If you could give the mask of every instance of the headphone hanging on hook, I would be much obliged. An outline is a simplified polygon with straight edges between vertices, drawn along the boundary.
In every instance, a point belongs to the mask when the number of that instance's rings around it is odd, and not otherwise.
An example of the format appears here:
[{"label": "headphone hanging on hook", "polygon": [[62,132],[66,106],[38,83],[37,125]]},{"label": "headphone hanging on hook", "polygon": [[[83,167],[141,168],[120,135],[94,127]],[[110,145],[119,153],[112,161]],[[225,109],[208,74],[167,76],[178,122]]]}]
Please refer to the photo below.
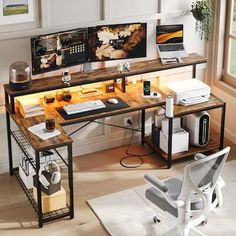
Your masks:
[{"label": "headphone hanging on hook", "polygon": [[45,166],[45,164],[40,167],[38,175],[39,175],[39,180],[43,186],[47,189],[48,189],[49,185],[52,184],[58,184],[60,182],[61,178],[61,174],[59,165],[54,161],[49,161],[51,162],[50,165],[54,165],[56,169],[57,170],[55,170],[51,173],[51,177],[50,180],[46,180],[48,179],[44,176],[43,171],[45,171],[49,172],[49,170],[47,170],[47,166],[49,166],[48,162]]}]

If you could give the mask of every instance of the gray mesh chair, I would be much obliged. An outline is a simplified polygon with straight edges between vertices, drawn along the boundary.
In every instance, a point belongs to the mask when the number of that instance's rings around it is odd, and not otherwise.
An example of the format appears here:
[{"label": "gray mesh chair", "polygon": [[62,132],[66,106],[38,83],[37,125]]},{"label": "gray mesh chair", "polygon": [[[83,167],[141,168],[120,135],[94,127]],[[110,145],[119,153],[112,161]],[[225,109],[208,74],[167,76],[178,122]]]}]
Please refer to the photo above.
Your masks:
[{"label": "gray mesh chair", "polygon": [[[208,156],[199,153],[195,155],[195,161],[192,162],[185,167],[183,177],[171,178],[163,182],[154,176],[149,174],[144,175],[144,179],[153,187],[148,188],[145,193],[146,198],[164,211],[168,212],[173,217],[177,224],[176,226],[180,231],[180,235],[187,236],[191,229],[200,235],[204,235],[193,226],[206,223],[208,214],[215,209],[220,207],[223,201],[221,189],[224,185],[224,180],[219,176],[224,165],[231,147],[227,147],[218,152]],[[158,218],[154,216],[154,222],[159,222]]]}]

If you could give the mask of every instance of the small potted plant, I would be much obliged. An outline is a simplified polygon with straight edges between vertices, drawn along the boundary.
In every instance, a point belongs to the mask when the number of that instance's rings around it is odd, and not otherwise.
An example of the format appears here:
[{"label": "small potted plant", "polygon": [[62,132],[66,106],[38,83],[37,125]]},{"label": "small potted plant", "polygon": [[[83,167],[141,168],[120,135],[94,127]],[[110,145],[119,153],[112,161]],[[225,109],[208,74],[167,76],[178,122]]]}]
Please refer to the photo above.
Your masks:
[{"label": "small potted plant", "polygon": [[212,22],[212,16],[213,18],[212,9],[212,5],[211,0],[198,0],[194,2],[193,2],[191,6],[191,11],[193,15],[196,20],[196,31],[199,32],[200,38],[203,39],[203,37],[207,40],[209,40],[211,34]]}]

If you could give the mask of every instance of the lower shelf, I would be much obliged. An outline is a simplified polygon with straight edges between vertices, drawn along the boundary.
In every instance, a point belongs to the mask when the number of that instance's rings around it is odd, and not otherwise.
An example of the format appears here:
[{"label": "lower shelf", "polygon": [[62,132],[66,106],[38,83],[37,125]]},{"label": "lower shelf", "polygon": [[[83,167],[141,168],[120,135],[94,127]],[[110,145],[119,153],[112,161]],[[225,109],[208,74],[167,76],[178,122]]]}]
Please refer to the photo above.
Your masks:
[{"label": "lower shelf", "polygon": [[[174,160],[189,156],[193,156],[194,154],[200,152],[198,153],[203,153],[214,150],[219,148],[219,144],[217,144],[214,140],[210,139],[208,145],[204,147],[200,147],[192,146],[190,144],[189,150],[184,152],[177,153],[172,155],[172,160]],[[165,159],[167,160],[168,158],[168,154],[167,154],[161,149],[160,148],[153,145],[151,136],[147,136],[149,137],[145,137],[145,143]]]},{"label": "lower shelf", "polygon": [[[67,207],[52,211],[47,213],[43,213],[43,222],[47,222],[61,218],[68,216],[70,216],[70,210],[68,205]],[[15,168],[14,171],[14,173],[17,179],[25,193],[33,207],[37,214],[38,214],[38,211],[37,204],[34,199],[33,196],[33,190],[30,190],[26,188],[19,175],[19,173],[18,168]]]}]

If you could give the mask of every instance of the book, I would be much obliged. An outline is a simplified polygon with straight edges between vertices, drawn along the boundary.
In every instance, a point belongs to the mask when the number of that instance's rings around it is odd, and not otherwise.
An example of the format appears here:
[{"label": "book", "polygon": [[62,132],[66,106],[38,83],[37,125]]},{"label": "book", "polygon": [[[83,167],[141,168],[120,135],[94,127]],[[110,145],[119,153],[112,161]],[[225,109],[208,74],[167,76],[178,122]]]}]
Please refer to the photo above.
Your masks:
[{"label": "book", "polygon": [[43,115],[45,114],[45,111],[43,110],[38,110],[40,111],[36,111],[24,113],[25,112],[20,111],[21,115],[25,118],[28,118],[36,116]]},{"label": "book", "polygon": [[28,98],[24,97],[17,100],[18,104],[19,111],[24,118],[28,118],[31,117],[45,114],[43,106],[40,103],[39,99],[35,98]]}]

